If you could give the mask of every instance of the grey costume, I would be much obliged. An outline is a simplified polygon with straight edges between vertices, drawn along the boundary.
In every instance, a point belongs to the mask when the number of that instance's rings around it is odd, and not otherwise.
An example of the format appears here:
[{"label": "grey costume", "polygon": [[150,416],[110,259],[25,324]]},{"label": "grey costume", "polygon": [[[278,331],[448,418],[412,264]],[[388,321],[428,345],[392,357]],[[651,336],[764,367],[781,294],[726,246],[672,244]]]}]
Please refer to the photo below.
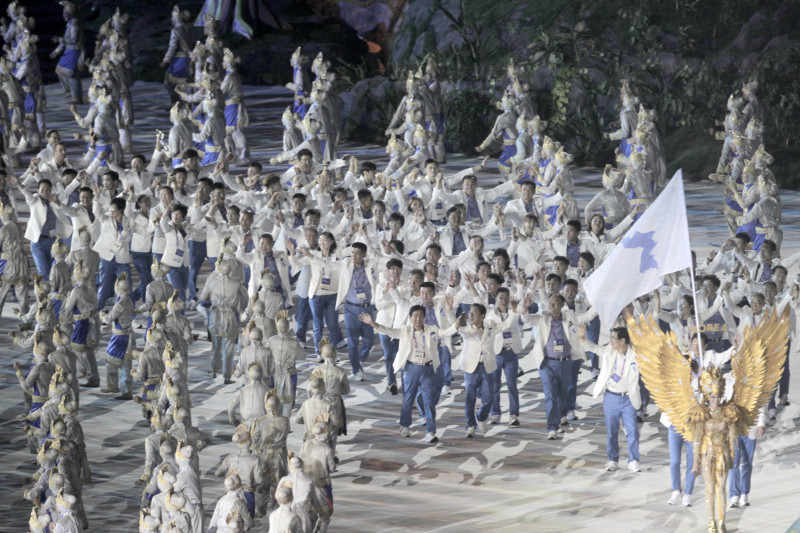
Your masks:
[{"label": "grey costume", "polygon": [[2,309],[9,291],[13,287],[21,310],[26,313],[28,309],[28,282],[30,274],[27,256],[22,245],[22,237],[18,225],[10,220],[0,228],[0,260],[6,261],[0,278],[0,314],[2,314]]},{"label": "grey costume", "polygon": [[212,337],[213,349],[212,371],[216,372],[221,370],[226,380],[229,380],[233,369],[232,364],[234,351],[241,327],[239,321],[240,314],[247,304],[248,300],[246,290],[241,281],[230,276],[213,275],[208,278],[199,297],[199,301],[211,301],[212,305],[209,317],[209,331]]},{"label": "grey costume", "polygon": [[263,466],[263,481],[256,492],[256,508],[262,513],[266,512],[268,501],[272,498],[279,479],[288,472],[286,440],[289,432],[289,419],[274,412],[268,412],[253,422],[251,428],[252,450],[260,456]]},{"label": "grey costume", "polygon": [[251,381],[238,390],[228,409],[229,422],[235,425],[239,423],[236,417],[236,410],[239,409],[243,421],[249,425],[256,419],[266,415],[266,409],[264,405],[264,399],[269,388],[262,381]]},{"label": "grey costume", "polygon": [[278,392],[278,398],[281,402],[283,415],[289,417],[295,406],[296,387],[291,377],[297,374],[296,363],[305,359],[306,355],[304,348],[295,337],[288,332],[282,334],[274,335],[268,339],[266,346],[274,362],[274,385]]}]

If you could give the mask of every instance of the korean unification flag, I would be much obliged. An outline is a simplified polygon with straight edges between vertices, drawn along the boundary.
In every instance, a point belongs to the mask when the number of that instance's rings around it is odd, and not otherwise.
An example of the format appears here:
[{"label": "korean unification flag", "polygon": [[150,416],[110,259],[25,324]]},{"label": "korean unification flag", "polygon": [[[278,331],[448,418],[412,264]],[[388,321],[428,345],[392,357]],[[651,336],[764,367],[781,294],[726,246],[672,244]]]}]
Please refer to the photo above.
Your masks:
[{"label": "korean unification flag", "polygon": [[666,187],[640,218],[636,221],[598,269],[587,279],[584,285],[587,297],[597,311],[602,324],[609,327],[627,305],[638,297],[661,287],[665,275],[691,267],[691,251],[682,177],[682,171],[678,170]]}]

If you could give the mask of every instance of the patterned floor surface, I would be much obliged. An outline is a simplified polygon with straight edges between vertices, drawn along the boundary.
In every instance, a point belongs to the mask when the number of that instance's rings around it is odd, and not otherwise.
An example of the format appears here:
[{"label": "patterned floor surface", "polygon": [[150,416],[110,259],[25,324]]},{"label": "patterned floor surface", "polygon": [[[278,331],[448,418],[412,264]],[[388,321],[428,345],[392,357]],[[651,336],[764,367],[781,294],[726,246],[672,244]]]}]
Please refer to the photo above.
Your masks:
[{"label": "patterned floor surface", "polygon": [[[423,443],[424,428],[413,426],[411,439],[400,438],[398,423],[400,396],[391,396],[386,389],[380,350],[374,347],[366,367],[367,381],[352,383],[353,394],[347,398],[348,435],[340,440],[338,455],[342,460],[334,479],[335,510],[330,532],[367,533],[398,531],[479,532],[620,531],[649,533],[703,530],[708,516],[702,503],[703,479],[696,482],[694,507],[667,506],[670,486],[666,429],[651,415],[641,427],[642,473],[605,472],[605,429],[601,404],[590,396],[592,382],[586,370],[580,376],[578,421],[557,441],[546,440],[542,386],[527,357],[522,359],[520,428],[508,427],[506,418],[475,439],[464,439],[463,377],[458,373],[453,395],[442,400],[437,413],[440,442],[434,446]],[[82,391],[81,414],[94,479],[83,491],[92,532],[136,532],[140,490],[133,485],[141,472],[147,428],[138,406],[131,402],[116,402],[94,389]],[[797,517],[797,493],[800,405],[795,402],[781,412],[757,447],[750,507],[728,511],[729,531],[784,531]],[[35,467],[15,418],[22,413],[21,394],[11,367],[14,360],[27,361],[30,355],[12,345],[6,334],[17,327],[8,304],[0,320],[0,472],[0,531],[25,531],[30,506],[20,495]],[[211,344],[200,339],[190,350],[190,381],[195,423],[214,436],[212,445],[201,453],[202,479],[207,520],[222,490],[221,481],[212,475],[221,458],[235,447],[230,441],[234,428],[227,423],[226,410],[237,386],[206,378]],[[279,88],[249,87],[246,92],[252,125],[247,132],[255,159],[264,161],[278,150],[280,135],[279,115],[289,102],[289,92]],[[686,186],[692,243],[701,258],[726,237],[720,206],[720,189],[710,184],[693,183]],[[155,128],[168,128],[164,89],[156,83],[137,83],[134,88],[136,120],[133,137],[137,151],[151,153]],[[783,195],[785,244],[784,256],[800,248],[795,232],[800,224],[800,194],[787,192]],[[53,85],[48,88],[48,124],[67,133],[79,131],[63,106],[64,97]],[[599,172],[593,168],[575,171],[581,208],[599,187]],[[380,147],[344,145],[340,151],[379,161],[385,157]],[[445,168],[447,174],[477,162],[454,154]],[[289,438],[290,449],[299,450],[302,432],[295,430]],[[199,314],[190,313],[196,332],[206,338]],[[498,176],[487,172],[480,180],[485,187],[498,182]],[[310,356],[302,366],[302,379],[316,363]],[[69,155],[80,153],[77,142],[70,142]],[[267,531],[267,519],[260,519],[256,531]],[[339,353],[342,365],[349,369],[346,352]],[[623,467],[627,448],[621,442]],[[795,396],[800,384],[792,383]]]}]

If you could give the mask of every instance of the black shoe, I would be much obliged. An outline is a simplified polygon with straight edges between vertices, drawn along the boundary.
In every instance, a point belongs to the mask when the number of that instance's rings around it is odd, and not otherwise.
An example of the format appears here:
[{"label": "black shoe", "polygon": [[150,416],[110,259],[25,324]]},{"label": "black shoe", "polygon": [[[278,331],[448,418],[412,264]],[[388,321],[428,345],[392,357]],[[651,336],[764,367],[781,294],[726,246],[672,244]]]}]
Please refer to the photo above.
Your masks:
[{"label": "black shoe", "polygon": [[125,401],[132,400],[132,395],[130,394],[123,394],[121,395],[116,397],[113,399],[118,400]]},{"label": "black shoe", "polygon": [[392,395],[397,395],[398,393],[398,389],[396,384],[394,383],[392,383],[389,388],[390,391]]},{"label": "black shoe", "polygon": [[235,383],[234,381],[229,378],[225,378],[224,383],[225,384],[231,384]]},{"label": "black shoe", "polygon": [[101,386],[100,385],[99,381],[95,382],[86,382],[81,384],[82,387],[91,388],[98,388]]}]

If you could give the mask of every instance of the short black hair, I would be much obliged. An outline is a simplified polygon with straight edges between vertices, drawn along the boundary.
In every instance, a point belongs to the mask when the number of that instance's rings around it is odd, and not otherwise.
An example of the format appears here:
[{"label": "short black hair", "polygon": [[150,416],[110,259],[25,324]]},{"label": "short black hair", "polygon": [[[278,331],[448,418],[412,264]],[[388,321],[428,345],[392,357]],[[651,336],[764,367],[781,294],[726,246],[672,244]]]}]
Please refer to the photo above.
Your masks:
[{"label": "short black hair", "polygon": [[403,268],[403,263],[400,259],[394,258],[390,259],[386,262],[386,268],[389,269],[396,267]]},{"label": "short black hair", "polygon": [[112,198],[110,204],[116,207],[119,211],[124,213],[126,206],[126,201],[124,198],[114,197],[116,198]]},{"label": "short black hair", "polygon": [[107,175],[111,177],[112,181],[119,181],[119,174],[115,171],[109,169],[103,172],[103,176]]},{"label": "short black hair", "polygon": [[409,310],[409,317],[413,316],[414,313],[420,311],[424,314],[425,310],[424,306],[417,304],[418,305],[413,305]]},{"label": "short black hair", "polygon": [[184,151],[182,155],[182,159],[198,158],[199,156],[198,152],[194,149],[188,149]]},{"label": "short black hair", "polygon": [[367,252],[367,245],[361,242],[356,242],[351,245],[352,248],[359,250],[363,253]]},{"label": "short black hair", "polygon": [[361,172],[376,171],[377,167],[375,163],[371,161],[365,161],[361,163]]},{"label": "short black hair", "polygon": [[187,207],[182,204],[174,204],[172,208],[173,211],[176,211],[181,212],[184,218],[188,215],[188,211]]},{"label": "short black hair", "polygon": [[569,220],[567,223],[567,227],[571,227],[575,229],[578,232],[580,232],[582,228],[581,222],[578,220],[576,220],[572,219],[574,220]]},{"label": "short black hair", "polygon": [[472,303],[470,307],[475,309],[483,316],[487,315],[486,314],[486,308],[483,304],[477,303]]},{"label": "short black hair", "polygon": [[302,157],[307,156],[309,156],[313,161],[313,155],[312,151],[306,148],[302,148],[304,149],[300,149],[297,153],[296,156],[298,160],[302,159]]},{"label": "short black hair", "polygon": [[435,293],[436,287],[436,285],[432,282],[429,281],[425,281],[421,283],[420,288],[427,288],[432,289]]},{"label": "short black hair", "polygon": [[404,254],[405,248],[404,244],[402,241],[395,239],[391,239],[393,240],[389,241],[389,245],[395,249],[400,255]]},{"label": "short black hair", "polygon": [[616,333],[617,339],[624,340],[626,344],[630,344],[630,337],[627,328],[623,327],[612,328],[612,333]]},{"label": "short black hair", "polygon": [[595,259],[594,255],[590,252],[581,252],[578,257],[583,259],[590,264],[591,268],[595,266]]}]

